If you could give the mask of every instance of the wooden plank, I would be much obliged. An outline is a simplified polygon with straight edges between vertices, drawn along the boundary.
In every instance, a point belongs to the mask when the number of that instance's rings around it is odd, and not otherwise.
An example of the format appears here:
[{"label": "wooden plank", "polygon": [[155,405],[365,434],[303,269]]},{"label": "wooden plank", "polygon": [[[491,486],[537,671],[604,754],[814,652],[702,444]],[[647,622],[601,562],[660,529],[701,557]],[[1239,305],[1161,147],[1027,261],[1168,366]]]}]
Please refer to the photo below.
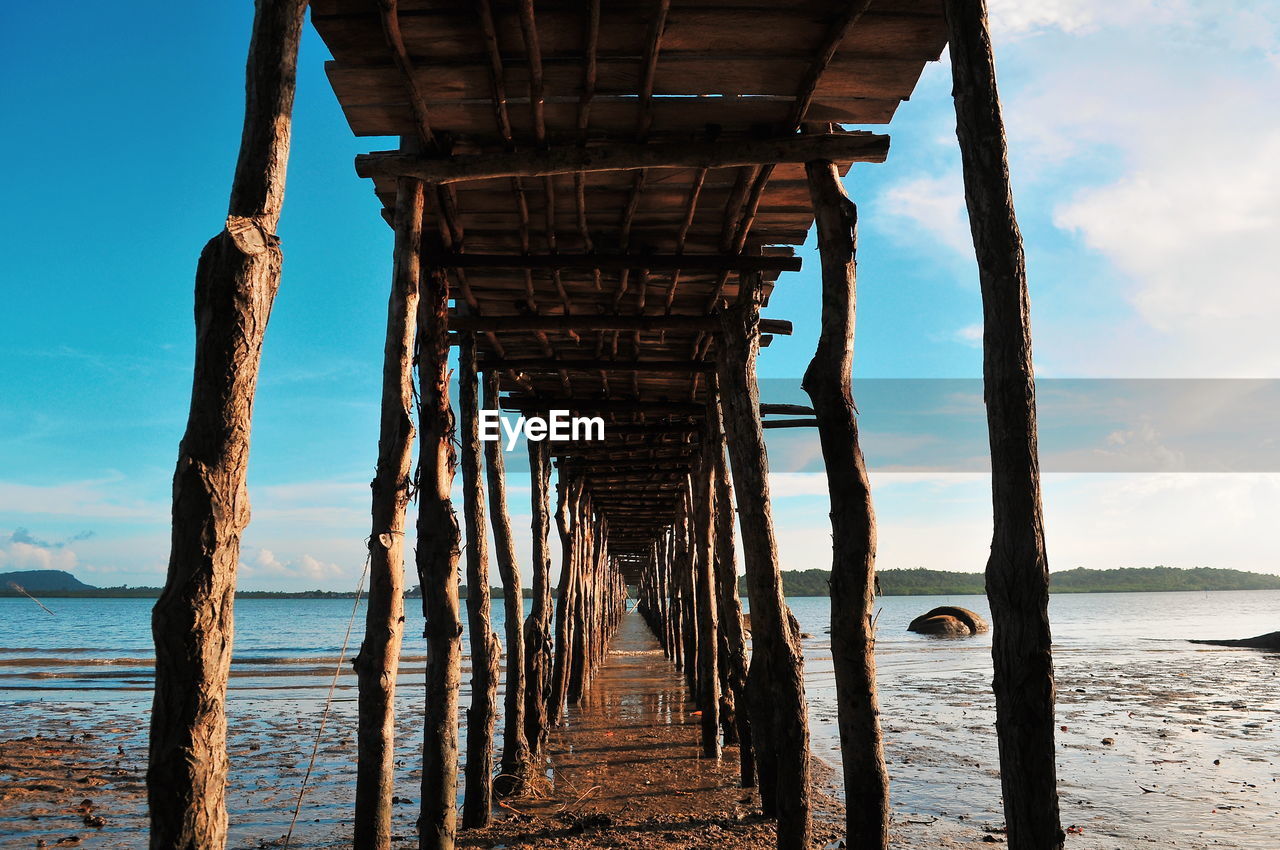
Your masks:
[{"label": "wooden plank", "polygon": [[577,371],[660,372],[681,373],[704,372],[714,371],[715,365],[711,362],[684,360],[618,360],[551,358],[485,358],[480,365],[482,369],[495,369],[521,371],[556,371],[560,370]]},{"label": "wooden plank", "polygon": [[[712,316],[691,316],[683,315],[661,316],[586,315],[504,316],[472,316],[454,315],[449,318],[452,330],[480,332],[491,331],[498,332],[576,330],[622,330],[641,331],[684,330],[690,331],[713,330],[716,326],[716,318]],[[761,329],[773,334],[790,335],[792,328],[791,322],[784,320],[760,320]]]},{"label": "wooden plank", "polygon": [[497,268],[545,270],[578,269],[596,269],[604,271],[636,270],[663,271],[687,270],[696,271],[799,271],[803,262],[797,257],[767,257],[749,254],[679,254],[671,255],[600,253],[594,254],[550,254],[510,255],[463,253],[434,253],[423,256],[423,261],[438,268],[491,269]]},{"label": "wooden plank", "polygon": [[[665,57],[655,70],[653,83],[655,99],[672,96],[793,97],[812,61],[807,50],[780,55],[734,52],[701,52]],[[839,100],[863,98],[900,100],[909,95],[924,65],[920,60],[836,55],[821,78],[828,97]],[[489,63],[478,59],[464,62],[430,62],[413,70],[413,81],[429,105],[464,102],[488,94],[491,83]],[[326,63],[327,74],[341,102],[349,104],[397,103],[405,100],[404,83],[394,65],[350,65],[334,62]],[[633,96],[641,84],[642,65],[636,57],[598,58],[595,97]],[[560,98],[580,99],[584,93],[579,56],[543,62],[544,87]],[[508,92],[528,92],[530,82],[529,68],[515,63],[503,69]],[[513,106],[522,100],[513,96],[509,101]]]},{"label": "wooden plank", "polygon": [[394,151],[357,155],[356,170],[361,177],[389,176],[417,178],[433,184],[504,177],[661,168],[725,168],[783,162],[801,163],[817,159],[845,162],[883,162],[888,153],[889,137],[866,133],[830,133],[810,135],[788,135],[769,139],[677,144],[618,144],[587,148],[569,146],[524,152],[429,158]]}]

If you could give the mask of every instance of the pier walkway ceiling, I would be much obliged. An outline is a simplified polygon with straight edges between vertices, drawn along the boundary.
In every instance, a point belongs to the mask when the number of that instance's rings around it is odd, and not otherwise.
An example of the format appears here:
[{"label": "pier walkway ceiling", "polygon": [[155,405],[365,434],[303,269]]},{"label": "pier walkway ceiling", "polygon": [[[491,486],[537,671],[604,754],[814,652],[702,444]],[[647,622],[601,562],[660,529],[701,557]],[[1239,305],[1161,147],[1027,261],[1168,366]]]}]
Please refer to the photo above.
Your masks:
[{"label": "pier walkway ceiling", "polygon": [[[831,159],[845,172],[853,161],[883,161],[889,139],[851,126],[885,125],[947,42],[941,0],[737,2],[549,2],[482,0],[314,0],[311,20],[334,57],[326,71],[352,129],[357,136],[401,136],[403,153],[362,156],[359,170],[372,179],[386,219],[394,222],[399,177],[416,175],[425,181],[424,263],[447,273],[453,302],[450,330],[475,334],[481,368],[498,370],[508,409],[566,408],[607,419],[605,444],[556,444],[560,468],[588,479],[595,508],[610,516],[610,547],[625,559],[640,557],[676,515],[705,409],[715,310],[734,299],[746,274],[760,274],[766,299],[784,271],[799,268],[793,249],[802,244],[814,219],[803,165],[806,159]],[[788,332],[784,321],[761,332]],[[827,139],[803,141],[801,129]]]}]

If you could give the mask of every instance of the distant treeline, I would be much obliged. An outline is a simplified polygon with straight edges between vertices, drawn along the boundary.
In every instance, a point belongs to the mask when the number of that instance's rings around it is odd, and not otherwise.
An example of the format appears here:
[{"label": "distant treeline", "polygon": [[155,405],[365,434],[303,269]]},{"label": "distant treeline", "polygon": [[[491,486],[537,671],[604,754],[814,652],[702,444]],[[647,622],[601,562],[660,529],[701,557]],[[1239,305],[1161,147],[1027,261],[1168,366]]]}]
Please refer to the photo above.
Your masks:
[{"label": "distant treeline", "polygon": [[[1051,574],[1050,592],[1059,593],[1262,590],[1280,589],[1280,576],[1214,568],[1176,568],[1157,567],[1098,570],[1079,568]],[[26,579],[20,585],[39,598],[156,598],[162,588],[125,586],[97,588],[82,584],[68,573],[57,571],[39,571],[23,573],[0,573],[0,597],[15,597],[23,594],[8,583],[9,577]],[[877,574],[879,596],[949,595],[984,594],[984,581],[981,573],[961,573],[918,568],[884,570]],[[786,596],[829,596],[830,571],[818,569],[782,572]],[[351,599],[355,595],[349,591],[240,591],[235,594],[240,599]],[[420,588],[415,586],[406,592],[406,598],[421,598]],[[502,588],[493,586],[491,593],[495,600],[502,598]],[[467,590],[464,584],[460,589],[460,597],[466,599]],[[523,588],[524,598],[531,598],[531,588]],[[740,579],[740,592],[745,593],[745,582]]]},{"label": "distant treeline", "polygon": [[[1280,589],[1280,576],[1254,573],[1228,569],[1200,568],[1174,568],[1158,566],[1145,568],[1124,568],[1105,570],[1078,568],[1051,574],[1050,591],[1056,593],[1209,591]],[[884,570],[877,574],[880,596],[943,595],[971,595],[985,593],[982,573],[960,573],[917,568]],[[829,596],[830,571],[818,569],[782,572],[784,591],[787,596]]]}]

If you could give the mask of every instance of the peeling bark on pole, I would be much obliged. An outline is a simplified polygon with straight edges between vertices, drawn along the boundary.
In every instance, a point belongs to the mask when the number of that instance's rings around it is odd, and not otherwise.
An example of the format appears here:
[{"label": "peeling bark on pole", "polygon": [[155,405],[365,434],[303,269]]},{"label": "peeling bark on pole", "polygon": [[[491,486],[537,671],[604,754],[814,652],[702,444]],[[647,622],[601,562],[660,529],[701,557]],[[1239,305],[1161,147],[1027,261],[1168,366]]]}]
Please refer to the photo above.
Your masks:
[{"label": "peeling bark on pole", "polygon": [[481,480],[483,455],[478,431],[479,393],[474,335],[462,340],[459,356],[459,401],[461,432],[463,492],[466,535],[465,551],[468,594],[466,605],[471,658],[471,704],[467,711],[467,754],[462,824],[465,829],[487,826],[492,818],[493,738],[496,721],[496,695],[499,672],[499,640],[491,625],[491,599],[488,561],[487,528],[484,504],[484,489]]},{"label": "peeling bark on pole", "polygon": [[1064,844],[1057,793],[1054,733],[1055,689],[1048,610],[1048,571],[1041,504],[1029,298],[1021,236],[1015,216],[985,0],[947,0],[945,7],[949,35],[957,129],[971,229],[977,259],[984,314],[984,388],[991,449],[994,530],[985,583],[992,610],[994,678],[1003,798],[1010,850],[1059,850]]},{"label": "peeling bark on pole", "polygon": [[405,619],[403,595],[406,508],[410,499],[412,446],[414,440],[412,367],[418,298],[423,197],[422,185],[416,180],[400,180],[397,193],[394,265],[385,343],[378,461],[372,488],[372,529],[369,542],[370,562],[365,637],[354,663],[359,685],[358,754],[353,846],[362,850],[388,850],[392,839],[391,821],[394,780],[394,698]]},{"label": "peeling bark on pole", "polygon": [[418,822],[420,850],[452,850],[456,840],[456,804],[458,761],[458,706],[461,662],[461,631],[458,596],[458,563],[460,555],[460,534],[450,495],[455,471],[454,418],[449,399],[447,303],[449,286],[441,270],[431,269],[423,276],[418,316],[419,421],[420,425],[419,504],[416,563],[422,590],[427,651],[421,815]]},{"label": "peeling bark on pole", "polygon": [[548,695],[547,718],[549,725],[559,724],[568,684],[569,648],[572,641],[571,615],[576,582],[576,562],[577,550],[576,527],[580,520],[577,510],[581,487],[580,482],[561,480],[558,485],[558,503],[555,517],[561,541],[562,555],[561,577],[556,602],[555,640],[550,691]]},{"label": "peeling bark on pole", "polygon": [[740,756],[740,779],[743,787],[752,787],[756,784],[750,716],[747,693],[747,660],[738,584],[734,530],[733,492],[724,455],[724,439],[718,413],[708,419],[711,426],[714,457],[716,550],[716,577],[720,606],[720,631],[724,635],[726,679],[731,698]]},{"label": "peeling bark on pole", "polygon": [[[496,560],[503,587],[504,629],[506,644],[506,672],[505,676],[503,748],[499,773],[494,783],[495,793],[505,797],[515,793],[528,781],[531,768],[525,725],[525,702],[526,698],[523,593],[506,499],[505,462],[501,441],[486,441],[484,447]],[[498,372],[492,371],[484,375],[484,405],[486,409],[498,409]]]},{"label": "peeling bark on pole", "polygon": [[299,0],[261,0],[255,15],[246,73],[246,104],[243,135],[224,229],[204,247],[196,272],[195,299],[196,347],[190,410],[173,481],[172,538],[166,585],[151,614],[156,666],[147,779],[151,847],[157,850],[216,850],[225,846],[227,823],[225,792],[227,770],[225,702],[233,638],[233,603],[241,534],[250,519],[246,481],[253,403],[264,335],[280,280],[282,257],[276,230],[283,201],[299,43],[306,3]]},{"label": "peeling bark on pole", "polygon": [[759,413],[759,393],[754,365],[759,351],[759,306],[762,285],[758,275],[750,275],[735,305],[721,314],[717,345],[722,407],[736,494],[751,608],[753,649],[749,689],[762,803],[773,802],[778,820],[777,845],[781,850],[806,850],[810,833],[809,748],[800,638],[784,601],[769,499],[767,455]]},{"label": "peeling bark on pole", "polygon": [[831,580],[831,641],[836,690],[846,804],[846,845],[871,850],[885,850],[889,839],[889,779],[885,765],[877,699],[874,648],[874,606],[876,527],[868,474],[859,443],[857,415],[852,393],[852,370],[856,307],[856,208],[842,188],[837,167],[829,162],[810,162],[806,168],[815,217],[822,270],[821,328],[818,347],[801,384],[813,402],[830,495],[833,551]]},{"label": "peeling bark on pole", "polygon": [[543,754],[548,729],[547,706],[551,657],[551,626],[552,606],[550,576],[549,532],[550,528],[549,495],[549,480],[548,443],[529,441],[528,448],[531,478],[533,593],[531,612],[525,626],[526,662],[526,739],[533,755]]},{"label": "peeling bark on pole", "polygon": [[702,753],[705,757],[718,758],[720,754],[719,715],[718,632],[717,599],[714,558],[714,491],[712,486],[713,458],[710,440],[704,437],[700,462],[693,476],[693,510],[696,572],[695,577],[698,631],[697,658],[699,677],[699,699]]}]

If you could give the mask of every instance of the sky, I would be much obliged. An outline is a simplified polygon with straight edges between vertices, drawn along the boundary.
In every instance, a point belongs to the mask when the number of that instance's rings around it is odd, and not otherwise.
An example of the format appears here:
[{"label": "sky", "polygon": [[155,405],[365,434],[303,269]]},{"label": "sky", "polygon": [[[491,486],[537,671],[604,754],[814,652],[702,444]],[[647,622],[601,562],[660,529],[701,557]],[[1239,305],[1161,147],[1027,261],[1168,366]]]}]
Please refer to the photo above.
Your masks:
[{"label": "sky", "polygon": [[[1044,388],[1089,387],[1078,404],[1041,411],[1047,455],[1044,500],[1050,567],[1211,566],[1280,573],[1280,477],[1267,407],[1225,405],[1219,396],[1249,396],[1280,373],[1280,16],[1270,0],[991,0],[992,19],[1017,210],[1026,243],[1038,375]],[[6,4],[0,15],[5,157],[0,214],[0,570],[66,568],[91,585],[162,585],[168,552],[169,487],[187,409],[192,359],[192,281],[199,250],[221,226],[239,139],[251,3],[179,4],[142,0],[119,7],[77,0],[63,4]],[[354,175],[353,155],[394,146],[393,140],[352,138],[322,71],[327,50],[309,27],[302,46],[289,179],[281,226],[286,266],[263,354],[249,475],[253,520],[244,537],[240,586],[252,589],[353,589],[363,565],[392,240],[369,186]],[[887,164],[854,166],[845,184],[860,209],[859,290],[855,369],[879,523],[879,566],[981,571],[990,540],[990,489],[982,468],[955,462],[957,434],[981,442],[979,293],[963,198],[946,56],[929,66],[887,130],[894,142]],[[825,479],[811,470],[817,440],[772,432],[773,504],[784,569],[829,565]],[[780,281],[766,314],[794,321],[795,335],[777,339],[759,361],[766,392],[792,393],[817,340],[818,260],[810,243],[804,270]],[[947,386],[955,378],[960,411],[919,427],[874,405],[874,386]],[[528,478],[513,474],[509,495],[523,562],[528,560]],[[1121,379],[1163,379],[1185,390],[1152,400]]]}]

